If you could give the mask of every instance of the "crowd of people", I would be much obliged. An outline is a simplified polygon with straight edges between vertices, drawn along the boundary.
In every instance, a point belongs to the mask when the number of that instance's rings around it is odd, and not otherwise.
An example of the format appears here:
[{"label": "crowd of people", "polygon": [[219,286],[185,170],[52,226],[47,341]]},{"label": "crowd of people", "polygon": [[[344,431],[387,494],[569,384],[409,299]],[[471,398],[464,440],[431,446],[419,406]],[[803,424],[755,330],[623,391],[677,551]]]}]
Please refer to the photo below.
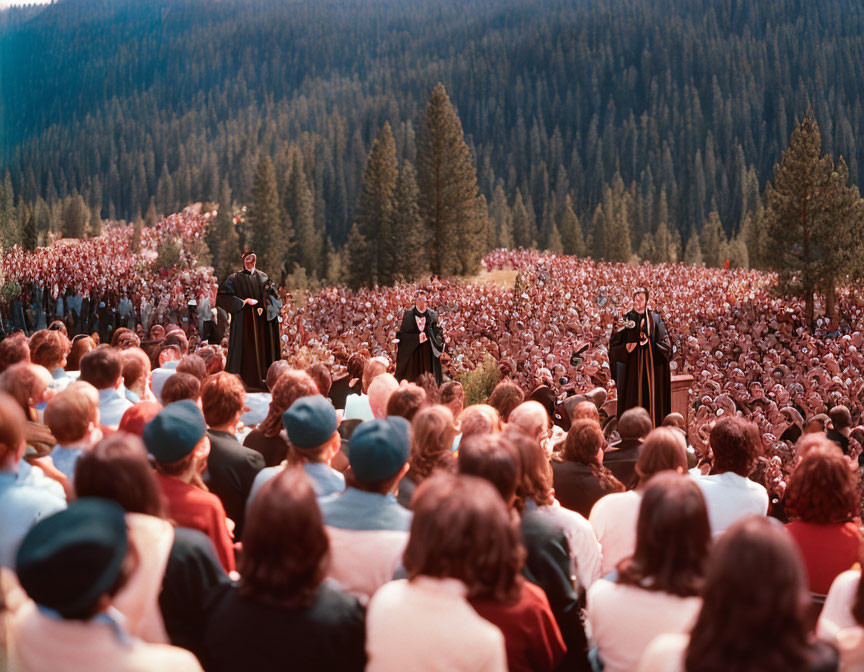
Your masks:
[{"label": "crowd of people", "polygon": [[[225,339],[203,340],[191,314],[167,311],[148,325],[113,323],[105,334],[76,333],[63,319],[0,339],[0,648],[15,670],[218,670],[248,669],[734,671],[864,670],[864,597],[859,463],[864,376],[861,297],[846,291],[839,298],[840,321],[805,329],[797,304],[773,296],[769,279],[759,273],[664,266],[609,265],[527,251],[497,251],[483,260],[487,270],[514,269],[515,286],[434,280],[424,284],[445,332],[444,380],[396,381],[393,338],[401,310],[410,305],[416,284],[355,292],[336,287],[296,296],[282,308],[282,357],[267,370],[265,393],[251,393],[225,366]],[[688,416],[672,412],[659,425],[639,406],[620,415],[614,432],[603,432],[607,401],[614,398],[607,353],[609,333],[626,309],[626,288],[649,285],[672,341],[674,373],[692,375]],[[503,377],[484,402],[468,405],[459,377],[492,356]],[[147,278],[187,300],[184,272],[212,284],[208,274],[179,269]],[[205,217],[191,210],[160,227],[164,235],[203,231]],[[120,247],[106,291],[136,292]],[[537,385],[569,397],[550,408]],[[54,286],[49,272],[20,279]]]}]

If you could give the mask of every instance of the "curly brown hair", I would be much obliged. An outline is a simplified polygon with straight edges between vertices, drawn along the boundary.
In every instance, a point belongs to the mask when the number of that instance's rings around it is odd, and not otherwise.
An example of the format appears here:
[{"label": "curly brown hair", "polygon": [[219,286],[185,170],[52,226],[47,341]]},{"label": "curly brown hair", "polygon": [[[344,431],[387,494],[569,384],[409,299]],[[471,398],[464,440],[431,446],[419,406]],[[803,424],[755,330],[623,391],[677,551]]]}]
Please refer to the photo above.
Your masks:
[{"label": "curly brown hair", "polygon": [[267,417],[257,426],[263,435],[271,438],[277,436],[282,429],[282,414],[298,399],[302,397],[318,395],[319,390],[315,382],[304,370],[289,370],[280,376],[272,392],[272,398]]},{"label": "curly brown hair", "polygon": [[525,400],[525,396],[523,390],[517,385],[510,381],[502,381],[495,386],[486,403],[498,411],[499,415],[504,422],[508,420],[510,412]]},{"label": "curly brown hair", "polygon": [[786,508],[790,515],[804,522],[823,525],[847,523],[860,515],[857,490],[858,476],[854,473],[850,464],[837,447],[824,438],[824,444],[809,450],[790,477],[784,500]]},{"label": "curly brown hair", "polygon": [[446,406],[436,405],[419,410],[414,417],[412,423],[410,458],[410,475],[413,481],[418,484],[427,478],[437,469],[452,472],[456,471],[456,460],[452,450],[452,446],[456,431],[452,414]]}]

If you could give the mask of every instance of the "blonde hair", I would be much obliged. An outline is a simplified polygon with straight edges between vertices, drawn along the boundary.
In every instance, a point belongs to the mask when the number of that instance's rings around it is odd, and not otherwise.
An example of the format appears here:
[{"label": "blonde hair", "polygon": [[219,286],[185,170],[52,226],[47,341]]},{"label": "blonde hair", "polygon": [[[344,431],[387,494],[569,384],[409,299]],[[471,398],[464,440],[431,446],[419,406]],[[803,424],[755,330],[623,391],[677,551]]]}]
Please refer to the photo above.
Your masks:
[{"label": "blonde hair", "polygon": [[86,436],[91,423],[95,425],[98,421],[98,392],[91,384],[81,381],[76,381],[58,393],[48,402],[44,414],[44,420],[57,440],[61,445],[79,441]]}]

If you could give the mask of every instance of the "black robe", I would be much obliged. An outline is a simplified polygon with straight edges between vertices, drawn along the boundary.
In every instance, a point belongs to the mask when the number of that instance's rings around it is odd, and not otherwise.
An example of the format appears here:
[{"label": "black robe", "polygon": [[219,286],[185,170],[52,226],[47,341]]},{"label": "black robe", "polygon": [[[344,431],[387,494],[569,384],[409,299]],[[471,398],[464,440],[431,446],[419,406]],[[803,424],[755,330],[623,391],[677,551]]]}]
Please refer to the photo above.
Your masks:
[{"label": "black robe", "polygon": [[[618,390],[617,415],[619,419],[626,410],[638,406],[644,407],[649,413],[655,427],[660,426],[663,420],[671,411],[671,371],[669,365],[671,354],[671,344],[660,314],[648,310],[649,322],[645,322],[645,314],[632,310],[625,315],[625,320],[635,322],[635,327],[613,332],[610,342],[609,355],[611,371]],[[640,333],[647,326],[648,345],[639,345]],[[638,343],[633,352],[626,352],[627,343]]]},{"label": "black robe", "polygon": [[[395,377],[399,380],[406,380],[414,382],[425,372],[431,372],[434,376],[437,384],[440,385],[442,380],[440,357],[444,347],[444,338],[435,311],[428,309],[423,313],[419,313],[415,307],[404,312],[397,338],[399,339],[397,352]],[[424,343],[420,343],[420,334],[416,322],[417,316],[426,318],[425,332],[427,339]]]},{"label": "black robe", "polygon": [[[265,274],[257,270],[251,273],[245,270],[233,274],[226,279],[217,295],[217,304],[231,315],[231,326],[225,371],[240,375],[249,391],[266,391],[265,378],[270,365],[281,356],[278,316],[282,305],[277,297],[276,290]],[[243,303],[246,298],[255,298],[259,302],[253,306]]]}]

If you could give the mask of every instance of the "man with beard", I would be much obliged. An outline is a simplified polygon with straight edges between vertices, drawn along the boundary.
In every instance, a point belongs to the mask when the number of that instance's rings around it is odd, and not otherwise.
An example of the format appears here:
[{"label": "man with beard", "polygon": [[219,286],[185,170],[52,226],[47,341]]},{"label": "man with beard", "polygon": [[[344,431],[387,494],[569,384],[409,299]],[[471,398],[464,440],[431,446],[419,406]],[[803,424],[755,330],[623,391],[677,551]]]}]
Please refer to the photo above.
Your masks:
[{"label": "man with beard", "polygon": [[281,357],[280,349],[278,316],[282,305],[277,296],[276,289],[266,274],[256,269],[257,258],[254,252],[246,250],[243,255],[243,270],[235,273],[227,278],[218,292],[217,304],[231,315],[231,326],[225,371],[239,374],[249,391],[266,391],[265,377],[271,364]]},{"label": "man with beard", "polygon": [[617,414],[619,420],[624,412],[631,408],[639,406],[647,410],[655,427],[659,427],[671,410],[671,372],[669,364],[672,348],[663,320],[658,313],[647,308],[648,289],[638,287],[633,294],[633,307],[613,329],[609,350],[610,364],[618,391]]},{"label": "man with beard", "polygon": [[427,296],[425,290],[418,290],[415,295],[415,306],[404,312],[397,338],[397,360],[395,376],[398,380],[407,380],[415,383],[423,373],[428,372],[433,374],[438,385],[441,385],[442,378],[440,358],[445,346],[443,333],[438,323],[437,313],[427,307]]}]

